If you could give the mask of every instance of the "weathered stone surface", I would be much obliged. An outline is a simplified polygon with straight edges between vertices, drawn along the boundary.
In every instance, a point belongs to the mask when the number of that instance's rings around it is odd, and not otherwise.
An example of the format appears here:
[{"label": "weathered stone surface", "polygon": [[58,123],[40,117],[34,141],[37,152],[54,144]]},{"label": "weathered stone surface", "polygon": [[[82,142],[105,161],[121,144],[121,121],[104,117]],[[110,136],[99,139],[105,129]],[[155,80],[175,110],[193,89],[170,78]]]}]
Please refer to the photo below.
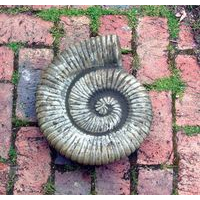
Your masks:
[{"label": "weathered stone surface", "polygon": [[131,45],[132,33],[131,26],[130,28],[128,24],[128,20],[125,16],[117,15],[105,15],[100,18],[100,22],[101,24],[99,30],[99,34],[102,35],[114,34],[119,36],[120,43],[122,48],[127,49],[131,49]]},{"label": "weathered stone surface", "polygon": [[55,173],[55,190],[56,188],[55,194],[58,195],[86,195],[90,194],[91,186],[91,180],[89,172],[86,170],[77,170],[75,171],[70,171],[62,173],[57,171]]},{"label": "weathered stone surface", "polygon": [[179,163],[178,178],[178,194],[183,195],[200,195],[200,135],[190,136],[186,136],[184,133],[178,132],[177,137],[177,148],[180,159]]},{"label": "weathered stone surface", "polygon": [[173,185],[173,170],[163,170],[157,169],[159,170],[143,169],[141,168],[139,171],[138,181],[138,185],[137,190],[139,195],[169,195],[172,193]]},{"label": "weathered stone surface", "polygon": [[42,134],[37,127],[23,127],[18,131],[15,143],[17,151],[17,165],[18,167],[16,175],[17,175],[17,180],[14,187],[14,194],[26,195],[30,195],[43,194],[43,185],[46,183],[51,172],[50,171],[51,167],[50,166],[51,159],[50,152],[48,145]]},{"label": "weathered stone surface", "polygon": [[143,83],[151,83],[156,80],[156,79],[165,77],[170,76],[170,72],[168,68],[167,57],[167,47],[169,43],[169,35],[168,31],[167,20],[166,18],[150,17],[144,17],[140,19],[139,18],[139,23],[137,29],[138,41],[138,46],[137,51],[140,61],[140,68],[137,73],[137,78]]},{"label": "weathered stone surface", "polygon": [[181,24],[180,27],[179,35],[178,44],[178,48],[182,50],[187,49],[192,49],[196,47],[195,42],[193,38],[193,36],[191,28],[189,24],[188,25],[184,24]]},{"label": "weathered stone surface", "polygon": [[14,56],[14,54],[12,50],[11,50],[7,47],[0,47],[0,80],[11,80],[13,72]]},{"label": "weathered stone surface", "polygon": [[172,154],[173,150],[172,137],[172,127],[171,98],[171,94],[168,92],[159,92],[151,91],[149,94],[151,99],[153,110],[153,122],[151,128],[150,134],[149,135],[144,141],[141,145],[138,151],[138,158],[137,163],[140,164],[144,164],[149,165],[166,163],[166,162],[170,164],[172,163]]},{"label": "weathered stone surface", "polygon": [[122,55],[122,61],[123,67],[130,75],[132,73],[133,65],[132,61],[133,63],[133,58],[131,54],[124,54],[126,55]]},{"label": "weathered stone surface", "polygon": [[119,161],[112,164],[101,166],[96,168],[96,186],[95,184],[97,194],[100,195],[117,195],[126,194],[126,195],[130,194],[130,185],[129,174],[130,164],[128,158],[126,158],[124,159]]},{"label": "weathered stone surface", "polygon": [[42,19],[31,16],[25,15],[24,14],[12,15],[0,14],[0,35],[1,35],[0,39],[0,43],[17,42],[22,42],[30,44],[37,44],[52,45],[53,41],[53,38],[49,31],[53,27],[53,23],[42,20]]},{"label": "weathered stone surface", "polygon": [[24,48],[26,49],[21,49],[19,53],[19,74],[20,76],[18,85],[17,90],[18,95],[17,98],[16,114],[18,118],[25,120],[34,121],[36,121],[35,104],[35,95],[36,89],[40,79],[41,71],[41,70],[46,68],[52,62],[53,58],[53,51],[49,49],[34,49]]},{"label": "weathered stone surface", "polygon": [[199,102],[200,96],[200,69],[197,60],[194,56],[183,55],[179,55],[176,59],[176,63],[177,67],[180,71],[181,77],[186,84],[186,89],[184,93],[183,97],[177,99],[176,102],[176,123],[181,126],[189,125],[193,126],[198,125],[200,125],[200,100]]},{"label": "weathered stone surface", "polygon": [[6,189],[8,180],[8,176],[10,167],[6,164],[0,162],[0,195],[6,195]]},{"label": "weathered stone surface", "polygon": [[4,158],[8,158],[8,153],[10,148],[11,136],[12,132],[11,128],[12,112],[12,102],[13,96],[12,98],[13,90],[13,85],[11,84],[0,83],[0,156]]},{"label": "weathered stone surface", "polygon": [[90,28],[89,26],[90,22],[89,18],[85,16],[77,17],[68,17],[64,16],[62,17],[61,18],[61,23],[63,26],[65,32],[64,36],[61,40],[60,49],[62,51],[70,45],[88,38],[90,37]]}]

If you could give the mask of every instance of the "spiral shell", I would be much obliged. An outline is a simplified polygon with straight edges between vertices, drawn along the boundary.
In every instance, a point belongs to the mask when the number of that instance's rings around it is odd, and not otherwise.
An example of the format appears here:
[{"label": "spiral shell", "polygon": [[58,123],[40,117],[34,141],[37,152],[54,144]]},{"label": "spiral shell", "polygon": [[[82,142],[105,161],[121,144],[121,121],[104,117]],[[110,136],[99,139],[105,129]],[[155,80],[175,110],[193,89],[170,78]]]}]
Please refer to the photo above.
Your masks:
[{"label": "spiral shell", "polygon": [[91,38],[71,46],[58,56],[54,61],[44,72],[37,90],[36,110],[40,128],[51,145],[62,154],[73,160],[83,164],[97,165],[106,164],[120,159],[129,155],[137,149],[149,132],[152,119],[152,112],[151,103],[145,89],[134,77],[123,70],[119,42],[117,36],[112,35]]}]

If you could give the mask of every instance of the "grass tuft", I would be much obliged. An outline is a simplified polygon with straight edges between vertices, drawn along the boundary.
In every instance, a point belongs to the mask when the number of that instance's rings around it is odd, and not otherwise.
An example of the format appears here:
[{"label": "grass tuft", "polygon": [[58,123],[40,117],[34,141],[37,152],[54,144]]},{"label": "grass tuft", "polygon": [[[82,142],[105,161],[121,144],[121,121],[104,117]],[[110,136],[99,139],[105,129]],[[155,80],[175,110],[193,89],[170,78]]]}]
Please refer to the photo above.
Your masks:
[{"label": "grass tuft", "polygon": [[6,163],[8,161],[4,158],[0,157],[0,163]]},{"label": "grass tuft", "polygon": [[52,35],[54,39],[54,47],[57,49],[59,49],[60,41],[61,39],[64,35],[64,30],[62,25],[57,25],[59,26],[54,26],[50,31],[50,32]]},{"label": "grass tuft", "polygon": [[10,161],[12,164],[16,164],[17,157],[17,153],[13,145],[12,144],[9,151],[9,155]]},{"label": "grass tuft", "polygon": [[200,126],[182,126],[174,125],[174,127],[176,131],[176,132],[181,131],[183,131],[186,135],[191,136],[195,135],[200,134]]},{"label": "grass tuft", "polygon": [[172,93],[177,94],[175,95],[180,96],[184,93],[185,87],[185,83],[182,81],[178,72],[178,70],[174,70],[174,74],[172,76],[159,79],[157,79],[154,83],[150,84],[146,84],[143,86],[145,86],[147,90],[165,91],[172,91]]},{"label": "grass tuft", "polygon": [[22,6],[18,6],[20,7],[8,8],[0,8],[0,13],[13,14],[13,15],[17,14],[31,11],[31,8],[30,7]]},{"label": "grass tuft", "polygon": [[69,16],[78,16],[86,14],[86,11],[81,9],[63,9],[52,8],[48,9],[39,11],[39,13],[37,13],[37,16],[47,21],[58,22],[59,22],[60,18],[62,15]]},{"label": "grass tuft", "polygon": [[55,191],[55,187],[52,179],[50,178],[49,178],[46,184],[43,185],[43,188],[44,194],[49,195],[50,195],[54,194]]},{"label": "grass tuft", "polygon": [[19,78],[20,77],[18,71],[16,70],[15,72],[14,70],[11,81],[14,85],[17,85],[18,84]]},{"label": "grass tuft", "polygon": [[17,128],[18,127],[26,126],[30,123],[28,121],[19,119],[16,117],[14,118],[12,118],[12,122],[13,126]]},{"label": "grass tuft", "polygon": [[11,49],[12,49],[15,54],[18,54],[20,49],[21,48],[25,46],[25,44],[20,42],[12,42],[6,45]]}]

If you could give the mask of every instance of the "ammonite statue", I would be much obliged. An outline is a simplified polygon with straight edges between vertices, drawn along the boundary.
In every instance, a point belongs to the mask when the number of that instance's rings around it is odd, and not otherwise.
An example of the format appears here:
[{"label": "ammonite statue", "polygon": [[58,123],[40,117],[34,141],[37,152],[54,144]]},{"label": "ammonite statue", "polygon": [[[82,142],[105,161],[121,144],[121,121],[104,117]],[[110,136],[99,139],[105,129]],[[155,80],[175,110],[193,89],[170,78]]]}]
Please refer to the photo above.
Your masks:
[{"label": "ammonite statue", "polygon": [[92,38],[72,45],[59,55],[47,69],[43,73],[37,92],[36,110],[40,128],[51,145],[64,156],[80,163],[92,165],[100,165],[109,163],[120,159],[129,155],[137,149],[149,132],[152,119],[152,112],[150,99],[144,87],[131,75],[125,72],[122,67],[121,52],[119,42],[117,36],[113,35]]}]

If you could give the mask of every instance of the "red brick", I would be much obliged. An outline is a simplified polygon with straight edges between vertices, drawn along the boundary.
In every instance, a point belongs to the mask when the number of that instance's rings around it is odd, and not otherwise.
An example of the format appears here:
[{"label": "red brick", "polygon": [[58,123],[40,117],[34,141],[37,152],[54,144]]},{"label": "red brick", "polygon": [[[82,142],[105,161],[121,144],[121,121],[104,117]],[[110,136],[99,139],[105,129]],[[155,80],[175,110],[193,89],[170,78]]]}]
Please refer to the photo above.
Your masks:
[{"label": "red brick", "polygon": [[167,23],[167,19],[163,18],[155,17],[144,17],[139,20],[138,29],[137,27],[138,43],[137,54],[138,54],[140,61],[140,69],[138,70],[137,77],[142,83],[151,83],[156,80],[156,79],[161,78],[168,76],[170,76],[170,72],[168,68],[167,59],[167,47],[169,43],[169,36]]},{"label": "red brick", "polygon": [[179,162],[178,179],[178,193],[181,195],[200,195],[200,135],[190,136],[186,136],[184,133],[178,132],[177,137],[177,148],[180,160]]},{"label": "red brick", "polygon": [[183,97],[180,98],[176,100],[176,121],[178,125],[182,126],[189,125],[193,126],[198,125],[200,125],[200,100],[199,102],[200,96],[200,69],[197,60],[194,56],[183,55],[179,55],[176,59],[176,63],[177,67],[180,71],[183,81],[185,81],[187,86],[185,91]]},{"label": "red brick", "polygon": [[0,195],[6,195],[6,190],[8,179],[9,169],[10,169],[8,165],[0,162]]},{"label": "red brick", "polygon": [[179,33],[178,48],[182,50],[187,49],[192,49],[196,47],[193,37],[192,31],[190,26],[189,25],[181,24]]},{"label": "red brick", "polygon": [[165,163],[172,164],[173,151],[172,136],[172,122],[171,103],[172,105],[171,98],[171,94],[168,92],[159,92],[151,91],[149,94],[151,99],[153,112],[153,120],[151,128],[150,133],[141,145],[138,151],[138,158],[137,163],[140,164],[150,165],[157,164],[161,164]]},{"label": "red brick", "polygon": [[122,55],[122,61],[123,67],[125,70],[127,72],[131,74],[132,72],[133,67],[133,63],[131,62],[133,62],[133,58],[131,54],[124,54],[126,55]]},{"label": "red brick", "polygon": [[130,194],[130,184],[129,175],[128,173],[130,168],[130,164],[128,158],[127,158],[125,159],[124,159],[114,163],[102,166],[96,168],[96,186],[95,184],[97,194],[100,195],[115,195],[126,194],[126,195]]},{"label": "red brick", "polygon": [[12,114],[12,99],[13,85],[11,84],[0,83],[0,156],[7,159],[10,146],[12,130],[11,126]]},{"label": "red brick", "polygon": [[14,186],[14,194],[27,195],[31,195],[42,194],[43,186],[47,181],[50,174],[50,168],[51,170],[50,163],[51,162],[50,151],[48,145],[42,134],[37,127],[23,127],[18,131],[15,143],[17,151],[17,163],[18,167],[16,175],[17,175],[17,180]]},{"label": "red brick", "polygon": [[137,186],[138,194],[141,195],[169,195],[172,193],[173,185],[173,170],[162,170],[158,169],[158,170],[145,169],[141,169],[139,170],[138,183],[138,188]]},{"label": "red brick", "polygon": [[30,44],[37,44],[52,45],[53,41],[53,38],[49,31],[53,27],[53,23],[52,22],[48,22],[36,17],[25,15],[26,14],[12,15],[0,14],[0,35],[1,35],[0,39],[0,43],[18,42],[22,42]]},{"label": "red brick", "polygon": [[41,71],[41,70],[46,68],[52,62],[53,58],[53,51],[49,49],[34,49],[24,48],[26,49],[21,49],[19,53],[19,76],[20,74],[19,82],[17,88],[18,97],[17,95],[16,115],[17,117],[23,120],[34,121],[35,123],[36,119],[35,104],[35,95],[36,89],[40,79]]},{"label": "red brick", "polygon": [[127,49],[131,49],[132,32],[131,27],[128,26],[128,21],[127,17],[119,15],[105,15],[100,18],[100,22],[101,24],[99,30],[99,34],[101,35],[105,35],[114,34],[119,36],[120,43],[122,48]]},{"label": "red brick", "polygon": [[61,18],[61,23],[63,26],[65,32],[64,36],[61,40],[60,49],[62,51],[70,45],[76,43],[74,42],[79,42],[86,39],[90,37],[90,26],[89,28],[90,20],[86,16],[76,17],[68,17],[64,16],[62,17]]},{"label": "red brick", "polygon": [[85,170],[77,170],[75,171],[70,171],[62,173],[57,171],[55,173],[55,190],[56,188],[55,194],[58,195],[86,195],[90,194],[91,186],[91,180],[89,172]]},{"label": "red brick", "polygon": [[12,50],[11,50],[7,47],[0,47],[0,80],[11,80],[13,72],[14,56],[14,54]]}]

